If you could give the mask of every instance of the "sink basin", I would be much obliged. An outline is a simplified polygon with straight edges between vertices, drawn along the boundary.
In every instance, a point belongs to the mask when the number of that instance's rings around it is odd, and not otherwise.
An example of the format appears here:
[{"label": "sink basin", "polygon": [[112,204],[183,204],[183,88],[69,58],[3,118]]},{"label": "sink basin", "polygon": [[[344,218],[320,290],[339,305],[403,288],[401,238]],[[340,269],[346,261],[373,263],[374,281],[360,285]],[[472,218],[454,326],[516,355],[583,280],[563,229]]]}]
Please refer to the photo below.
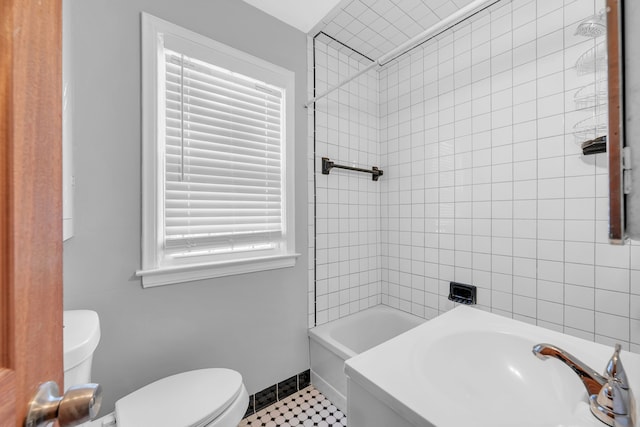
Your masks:
[{"label": "sink basin", "polygon": [[576,375],[565,365],[556,361],[544,362],[533,356],[531,349],[537,342],[513,334],[484,331],[458,333],[443,337],[427,345],[417,345],[412,362],[417,374],[426,384],[438,384],[438,392],[442,398],[454,403],[451,407],[451,411],[460,411],[455,404],[465,402],[464,411],[470,418],[467,422],[486,422],[487,426],[492,423],[496,414],[506,415],[513,410],[515,417],[524,405],[540,408],[528,417],[529,425],[564,425],[587,405],[587,393]]},{"label": "sink basin", "polygon": [[[458,427],[463,426],[600,427],[604,425],[590,413],[587,392],[576,374],[562,362],[554,359],[540,360],[532,354],[532,347],[539,342],[547,342],[563,348],[597,370],[602,371],[613,352],[613,348],[467,307],[461,306],[347,361],[344,368],[348,378],[348,414],[350,427],[415,426]],[[623,351],[621,356],[636,395],[640,389],[640,355]]]}]

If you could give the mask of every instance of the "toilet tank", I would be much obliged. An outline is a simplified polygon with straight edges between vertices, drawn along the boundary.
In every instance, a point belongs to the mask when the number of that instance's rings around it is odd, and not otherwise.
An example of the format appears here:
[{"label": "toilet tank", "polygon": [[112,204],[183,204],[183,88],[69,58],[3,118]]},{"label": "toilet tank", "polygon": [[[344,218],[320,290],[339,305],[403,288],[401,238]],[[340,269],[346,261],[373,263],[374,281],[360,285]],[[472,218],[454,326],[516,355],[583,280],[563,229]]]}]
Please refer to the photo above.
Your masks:
[{"label": "toilet tank", "polygon": [[63,344],[64,354],[63,358],[64,372],[64,390],[66,391],[70,386],[87,383],[91,383],[91,371],[93,355],[100,339],[100,328],[98,316],[96,312],[88,310],[70,310],[63,312]]}]

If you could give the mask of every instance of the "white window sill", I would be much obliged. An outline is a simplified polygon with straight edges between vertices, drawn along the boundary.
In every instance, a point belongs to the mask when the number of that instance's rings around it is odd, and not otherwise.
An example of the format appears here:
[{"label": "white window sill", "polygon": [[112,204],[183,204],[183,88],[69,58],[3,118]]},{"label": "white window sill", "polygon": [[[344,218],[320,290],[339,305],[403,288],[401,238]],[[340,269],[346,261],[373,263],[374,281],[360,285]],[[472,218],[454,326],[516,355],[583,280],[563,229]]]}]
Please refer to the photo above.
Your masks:
[{"label": "white window sill", "polygon": [[140,270],[136,271],[136,276],[141,277],[143,288],[153,287],[212,278],[290,267],[294,266],[297,258],[301,254],[294,253],[292,254],[280,255],[260,258],[246,259],[213,263],[193,264],[181,266],[160,267],[156,269]]}]

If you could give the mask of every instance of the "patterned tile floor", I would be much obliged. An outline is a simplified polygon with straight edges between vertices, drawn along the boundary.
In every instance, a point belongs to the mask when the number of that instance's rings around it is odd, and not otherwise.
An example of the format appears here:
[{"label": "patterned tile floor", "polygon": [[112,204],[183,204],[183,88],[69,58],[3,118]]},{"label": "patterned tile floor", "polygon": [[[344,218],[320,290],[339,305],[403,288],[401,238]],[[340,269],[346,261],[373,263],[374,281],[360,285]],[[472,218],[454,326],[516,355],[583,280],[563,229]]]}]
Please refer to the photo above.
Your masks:
[{"label": "patterned tile floor", "polygon": [[309,386],[278,402],[242,420],[238,427],[292,427],[296,426],[305,427],[347,427],[347,417],[319,392],[313,386]]}]

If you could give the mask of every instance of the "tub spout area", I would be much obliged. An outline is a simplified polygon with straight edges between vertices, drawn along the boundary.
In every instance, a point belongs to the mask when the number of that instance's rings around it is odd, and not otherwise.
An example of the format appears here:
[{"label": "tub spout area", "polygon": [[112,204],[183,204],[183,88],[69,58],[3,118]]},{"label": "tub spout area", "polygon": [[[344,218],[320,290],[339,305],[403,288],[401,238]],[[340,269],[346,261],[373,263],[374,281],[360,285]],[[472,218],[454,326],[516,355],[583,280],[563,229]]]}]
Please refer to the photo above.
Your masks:
[{"label": "tub spout area", "polygon": [[550,357],[556,358],[564,363],[572,369],[578,376],[583,383],[589,396],[598,394],[602,388],[607,382],[607,378],[599,374],[592,368],[585,364],[569,353],[561,349],[550,344],[542,343],[534,346],[532,350],[533,354],[540,359],[544,360]]}]

